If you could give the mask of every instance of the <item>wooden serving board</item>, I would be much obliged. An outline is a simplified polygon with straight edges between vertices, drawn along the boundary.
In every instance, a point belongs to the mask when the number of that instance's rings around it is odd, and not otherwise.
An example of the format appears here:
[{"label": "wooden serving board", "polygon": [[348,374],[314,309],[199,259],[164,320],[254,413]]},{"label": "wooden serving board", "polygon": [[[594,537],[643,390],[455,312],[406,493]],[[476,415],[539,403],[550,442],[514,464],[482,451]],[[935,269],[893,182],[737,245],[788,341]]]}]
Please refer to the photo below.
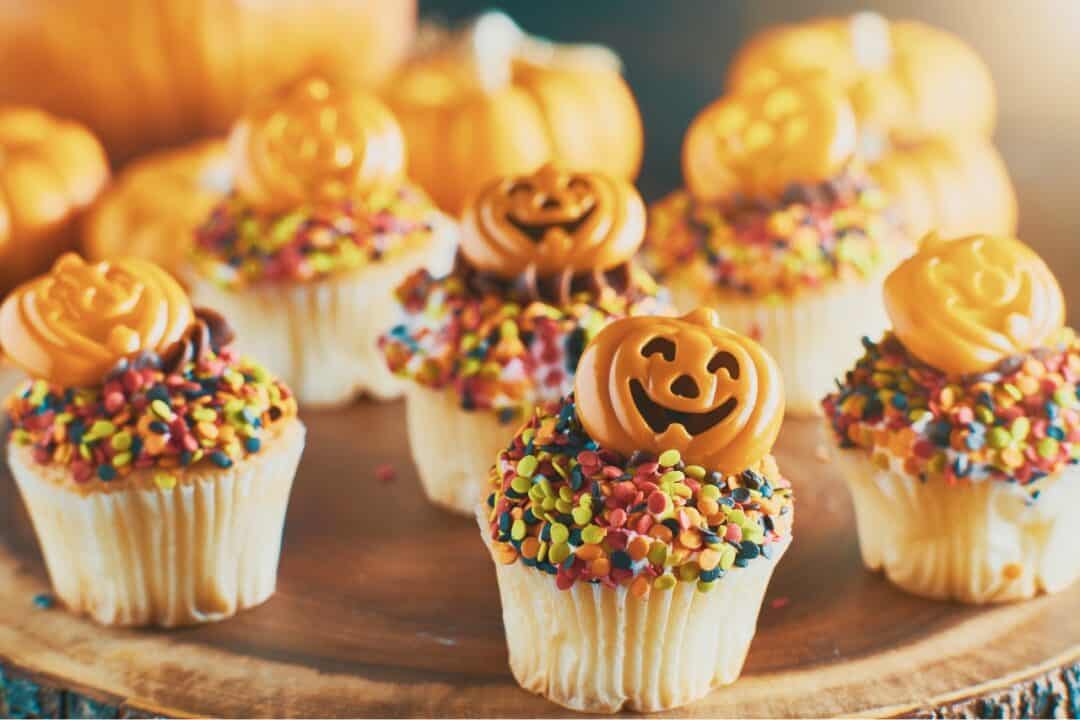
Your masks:
[{"label": "wooden serving board", "polygon": [[[11,477],[0,473],[0,703],[0,714],[149,714],[233,716],[563,716],[569,712],[518,688],[509,672],[494,571],[473,520],[450,515],[425,503],[409,456],[401,404],[361,404],[343,411],[304,414],[310,437],[291,500],[277,593],[266,605],[219,624],[175,631],[109,630],[55,608],[38,608],[34,597],[49,590],[47,575]],[[1026,603],[980,609],[910,598],[861,566],[847,491],[816,455],[821,429],[818,421],[788,421],[776,453],[797,491],[795,542],[774,575],[742,679],[672,716],[802,716],[926,714],[1080,714],[1080,588]],[[392,481],[378,480],[375,470],[386,463],[398,471]]]}]

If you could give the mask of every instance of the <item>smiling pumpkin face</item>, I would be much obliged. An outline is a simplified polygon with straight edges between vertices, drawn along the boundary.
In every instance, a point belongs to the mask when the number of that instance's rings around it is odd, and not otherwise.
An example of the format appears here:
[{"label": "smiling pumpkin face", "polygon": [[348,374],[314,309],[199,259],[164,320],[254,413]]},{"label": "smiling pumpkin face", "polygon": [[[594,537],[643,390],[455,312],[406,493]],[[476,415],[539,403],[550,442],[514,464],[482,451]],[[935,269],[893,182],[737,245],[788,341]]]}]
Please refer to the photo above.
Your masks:
[{"label": "smiling pumpkin face", "polygon": [[606,327],[589,345],[580,361],[575,384],[577,415],[589,435],[603,446],[627,455],[638,450],[658,452],[677,448],[687,462],[734,473],[754,464],[772,449],[785,409],[779,371],[774,361],[756,342],[720,326],[714,312],[700,308],[681,318],[637,317],[619,320]]},{"label": "smiling pumpkin face", "polygon": [[645,211],[641,198],[628,182],[595,173],[563,171],[547,164],[532,175],[503,178],[488,185],[466,209],[461,247],[463,254],[474,267],[506,277],[514,277],[532,265],[540,275],[552,275],[567,270],[574,272],[609,269],[630,259],[640,246],[644,235]]}]

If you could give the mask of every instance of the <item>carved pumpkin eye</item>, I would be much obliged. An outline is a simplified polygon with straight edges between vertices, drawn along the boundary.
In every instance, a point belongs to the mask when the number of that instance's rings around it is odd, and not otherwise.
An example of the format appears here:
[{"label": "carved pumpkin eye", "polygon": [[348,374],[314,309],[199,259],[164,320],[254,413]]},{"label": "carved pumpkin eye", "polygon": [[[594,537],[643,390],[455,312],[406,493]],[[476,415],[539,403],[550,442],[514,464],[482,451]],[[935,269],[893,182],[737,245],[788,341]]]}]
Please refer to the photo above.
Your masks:
[{"label": "carved pumpkin eye", "polygon": [[587,193],[590,189],[588,184],[585,179],[578,177],[574,177],[569,182],[567,186],[568,189],[579,193]]},{"label": "carved pumpkin eye", "polygon": [[725,351],[719,351],[709,361],[707,368],[710,373],[715,373],[722,369],[726,369],[729,375],[732,380],[738,380],[740,373],[738,362],[732,353]]},{"label": "carved pumpkin eye", "polygon": [[676,347],[673,341],[662,337],[657,337],[650,340],[641,350],[642,356],[647,358],[658,353],[662,355],[666,361],[673,362],[676,354]]},{"label": "carved pumpkin eye", "polygon": [[519,180],[510,187],[508,191],[508,196],[513,196],[521,194],[531,194],[535,189],[527,182],[521,181]]}]

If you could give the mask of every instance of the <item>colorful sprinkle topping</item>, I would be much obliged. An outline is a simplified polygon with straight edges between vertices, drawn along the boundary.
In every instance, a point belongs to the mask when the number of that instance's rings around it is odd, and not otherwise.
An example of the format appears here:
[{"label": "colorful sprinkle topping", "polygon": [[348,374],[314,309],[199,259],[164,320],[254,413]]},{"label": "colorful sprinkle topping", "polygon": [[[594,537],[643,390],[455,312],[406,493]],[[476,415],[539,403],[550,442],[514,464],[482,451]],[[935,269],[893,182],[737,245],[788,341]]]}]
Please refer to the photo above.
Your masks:
[{"label": "colorful sprinkle topping", "polygon": [[900,257],[906,242],[886,210],[885,196],[864,175],[850,171],[837,180],[814,187],[792,187],[775,207],[746,202],[730,206],[696,201],[685,191],[675,192],[652,207],[644,254],[645,262],[661,280],[676,273],[696,277],[722,291],[739,296],[760,297],[791,295],[802,289],[815,289],[827,282],[866,278]]},{"label": "colorful sprinkle topping", "polygon": [[1080,343],[1071,329],[1051,348],[1033,350],[1029,355],[1008,357],[991,371],[954,380],[915,359],[892,333],[876,343],[864,338],[865,353],[835,392],[824,399],[823,406],[841,446],[864,448],[883,469],[898,462],[906,473],[921,479],[942,478],[950,484],[965,480],[993,479],[1027,485],[1080,461]]},{"label": "colorful sprinkle topping", "polygon": [[175,470],[204,462],[223,469],[249,455],[260,452],[266,433],[297,413],[296,402],[288,388],[253,361],[237,359],[230,348],[204,350],[197,360],[186,362],[181,370],[166,374],[157,355],[146,354],[130,362],[124,361],[97,387],[65,388],[39,380],[29,382],[9,399],[7,407],[13,423],[13,439],[18,444],[31,447],[34,460],[40,464],[68,467],[76,485],[122,481],[135,470],[154,469],[153,482],[165,491],[177,485]]},{"label": "colorful sprinkle topping", "polygon": [[533,403],[555,400],[572,391],[574,371],[586,344],[606,324],[617,317],[658,313],[664,306],[655,298],[656,286],[644,271],[635,270],[633,291],[620,293],[611,288],[575,295],[567,306],[559,306],[538,300],[522,305],[494,292],[477,294],[454,274],[435,279],[424,270],[413,274],[396,291],[406,319],[379,340],[390,370],[430,388],[454,387],[464,409],[495,409],[507,423],[521,419],[521,412]]},{"label": "colorful sprinkle topping", "polygon": [[349,201],[333,206],[304,206],[290,212],[269,215],[259,212],[235,193],[224,200],[213,210],[209,219],[197,230],[193,258],[202,273],[225,287],[237,287],[260,282],[299,282],[317,280],[378,261],[396,249],[427,240],[432,234],[436,211],[422,191],[403,185],[400,189],[374,191],[362,200]]},{"label": "colorful sprinkle topping", "polygon": [[656,454],[636,453],[628,459],[600,447],[587,435],[576,418],[573,398],[539,407],[492,468],[493,493],[489,496],[491,538],[495,557],[504,564],[519,561],[553,575],[559,589],[568,589],[577,581],[628,587],[635,596],[673,587],[680,582],[692,582],[705,593],[733,567],[744,567],[757,557],[772,558],[775,544],[790,534],[793,497],[789,482],[781,476],[771,455],[739,475],[728,475],[684,463],[676,449]]}]

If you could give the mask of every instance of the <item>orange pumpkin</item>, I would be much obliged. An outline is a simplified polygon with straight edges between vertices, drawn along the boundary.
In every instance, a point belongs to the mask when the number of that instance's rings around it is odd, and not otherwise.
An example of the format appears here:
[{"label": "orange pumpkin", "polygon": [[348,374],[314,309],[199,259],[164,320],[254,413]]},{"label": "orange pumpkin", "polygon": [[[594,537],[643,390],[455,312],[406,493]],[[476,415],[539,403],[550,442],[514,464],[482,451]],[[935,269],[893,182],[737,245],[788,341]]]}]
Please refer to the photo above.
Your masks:
[{"label": "orange pumpkin", "polygon": [[776,439],[784,413],[784,397],[780,372],[773,359],[753,340],[720,326],[714,311],[701,308],[680,318],[634,317],[617,320],[603,329],[588,345],[580,361],[575,381],[576,414],[589,435],[602,446],[627,455],[639,450],[655,452],[677,449],[686,462],[733,473],[751,466],[768,453]]},{"label": "orange pumpkin", "polygon": [[230,135],[229,143],[238,191],[252,204],[269,211],[279,211],[293,208],[308,200],[336,202],[354,193],[363,194],[378,186],[398,186],[403,178],[405,148],[401,131],[395,119],[379,100],[367,93],[346,91],[319,77],[310,77],[263,100],[236,123]]},{"label": "orange pumpkin", "polygon": [[94,261],[128,255],[150,260],[176,275],[191,246],[194,229],[207,218],[212,209],[232,187],[232,174],[223,140],[212,140],[176,150],[160,151],[140,159],[125,168],[89,212],[84,229],[83,242],[86,255]]},{"label": "orange pumpkin", "polygon": [[779,70],[782,74],[797,74],[812,70],[824,71],[849,94],[860,127],[887,135],[892,142],[908,143],[939,135],[966,140],[973,137],[990,138],[995,121],[996,103],[992,78],[984,62],[966,43],[944,30],[915,21],[890,21],[873,13],[861,13],[848,18],[827,18],[768,29],[750,40],[734,58],[726,87],[736,90],[753,82],[759,72]]},{"label": "orange pumpkin", "polygon": [[933,229],[948,237],[962,236],[979,232],[1008,235],[1014,233],[1017,225],[1017,201],[1003,161],[994,147],[984,141],[954,142],[942,139],[933,139],[908,147],[898,148],[884,155],[870,166],[871,173],[895,203],[905,223],[909,237],[919,238]]},{"label": "orange pumpkin", "polygon": [[76,225],[83,211],[98,195],[108,179],[108,165],[102,148],[90,132],[75,123],[60,120],[42,111],[26,108],[0,108],[0,296],[27,279],[45,271],[60,253],[74,247],[78,237]]},{"label": "orange pumpkin", "polygon": [[779,196],[789,184],[820,182],[831,178],[844,167],[855,151],[857,142],[855,120],[848,102],[821,73],[794,78],[760,75],[757,83],[716,101],[697,116],[686,133],[683,149],[683,169],[687,187],[694,196],[703,200],[717,200],[738,193],[755,196]]},{"label": "orange pumpkin", "polygon": [[408,175],[424,187],[442,208],[457,215],[464,208],[468,197],[493,178],[532,172],[549,160],[567,168],[598,171],[633,180],[640,166],[643,142],[641,121],[633,96],[618,71],[618,60],[604,48],[552,45],[528,37],[504,15],[493,13],[482,16],[458,36],[438,38],[430,49],[422,49],[386,87],[385,97],[401,124],[409,146]]},{"label": "orange pumpkin", "polygon": [[249,101],[305,73],[319,72],[344,83],[372,86],[380,82],[408,50],[416,25],[416,0],[232,0],[108,0],[37,0],[0,4],[0,101],[31,103],[84,122],[100,136],[114,160],[123,160],[151,149],[225,131]]},{"label": "orange pumpkin", "polygon": [[489,184],[466,209],[460,250],[475,268],[514,278],[531,265],[541,275],[570,271],[606,270],[630,260],[640,246],[644,235],[645,211],[641,198],[629,182],[596,173],[566,172],[548,164],[533,174],[499,179]]}]

